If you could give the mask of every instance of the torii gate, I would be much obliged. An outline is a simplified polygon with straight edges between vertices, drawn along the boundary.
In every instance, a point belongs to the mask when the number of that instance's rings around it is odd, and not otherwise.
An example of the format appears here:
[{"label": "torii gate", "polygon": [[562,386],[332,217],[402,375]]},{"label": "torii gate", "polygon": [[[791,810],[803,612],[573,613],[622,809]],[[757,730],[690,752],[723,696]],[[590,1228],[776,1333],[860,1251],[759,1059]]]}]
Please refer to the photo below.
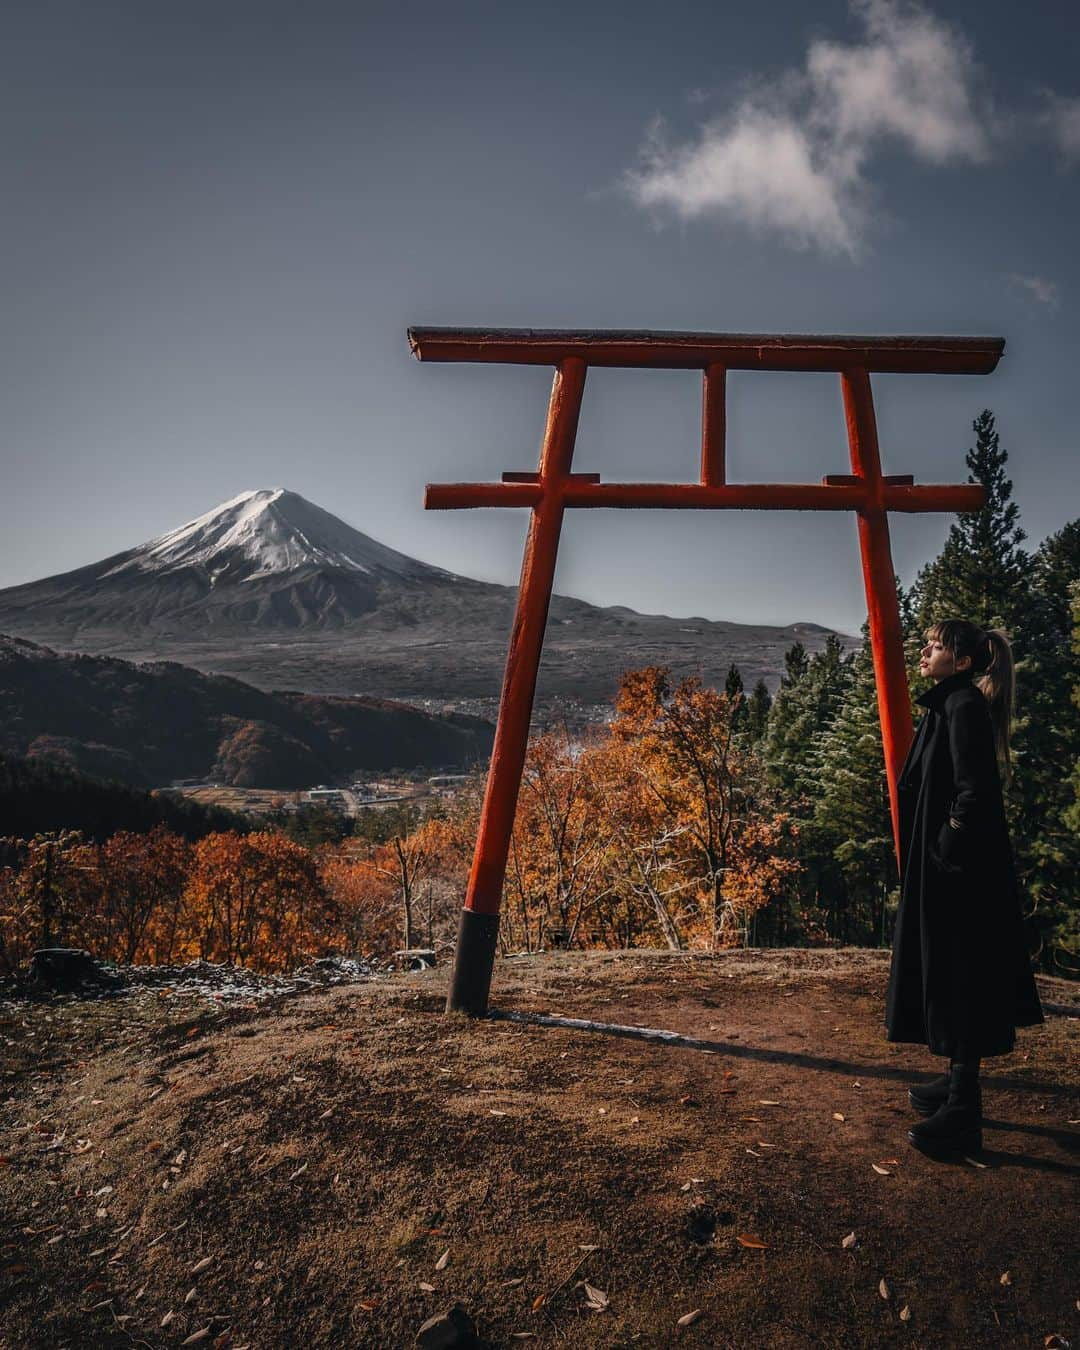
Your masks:
[{"label": "torii gate", "polygon": [[[532,508],[476,847],[460,927],[447,1009],[486,1014],[495,954],[500,903],[525,754],[563,516],[565,507],[852,510],[856,513],[896,851],[900,855],[897,779],[913,735],[887,512],[974,511],[985,504],[985,488],[972,484],[914,486],[913,475],[882,475],[869,373],[992,373],[1004,349],[1004,339],[963,337],[767,335],[625,331],[582,331],[409,328],[407,337],[419,360],[553,365],[555,373],[537,472],[503,472],[501,483],[427,485],[427,509],[511,506]],[[571,472],[577,425],[588,366],[703,370],[701,475],[699,483],[601,483],[598,474]],[[725,473],[725,376],[728,369],[840,373],[852,473],[826,475],[820,484],[728,484]]]}]

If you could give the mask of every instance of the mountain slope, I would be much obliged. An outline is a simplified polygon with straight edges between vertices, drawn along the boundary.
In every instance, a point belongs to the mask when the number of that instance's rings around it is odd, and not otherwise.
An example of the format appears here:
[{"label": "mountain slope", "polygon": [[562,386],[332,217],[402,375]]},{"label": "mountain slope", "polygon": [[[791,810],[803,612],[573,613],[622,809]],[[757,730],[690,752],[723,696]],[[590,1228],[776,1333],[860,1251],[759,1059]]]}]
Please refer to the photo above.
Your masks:
[{"label": "mountain slope", "polygon": [[323,780],[337,780],[357,769],[462,766],[484,758],[490,749],[494,728],[480,719],[461,715],[437,716],[403,705],[375,699],[321,697],[298,693],[269,694],[233,679],[205,675],[170,662],[139,666],[123,660],[63,654],[21,640],[0,636],[0,752],[44,759],[101,777],[141,786],[167,785],[172,779],[209,777],[240,787],[304,788]]},{"label": "mountain slope", "polygon": [[[455,575],[390,549],[296,494],[279,488],[248,492],[145,544],[69,573],[0,591],[0,629],[52,646],[139,659],[170,659],[208,671],[227,673],[266,689],[288,687],[337,693],[356,692],[446,703],[497,696],[516,599],[516,590]],[[710,683],[722,683],[732,662],[738,664],[748,689],[759,676],[775,687],[787,648],[798,639],[812,652],[822,646],[830,630],[812,624],[750,625],[640,614],[623,606],[600,608],[572,598],[553,596],[538,691],[540,704],[573,698],[593,704],[610,699],[622,669],[647,663],[671,665],[676,674],[699,673]]]}]

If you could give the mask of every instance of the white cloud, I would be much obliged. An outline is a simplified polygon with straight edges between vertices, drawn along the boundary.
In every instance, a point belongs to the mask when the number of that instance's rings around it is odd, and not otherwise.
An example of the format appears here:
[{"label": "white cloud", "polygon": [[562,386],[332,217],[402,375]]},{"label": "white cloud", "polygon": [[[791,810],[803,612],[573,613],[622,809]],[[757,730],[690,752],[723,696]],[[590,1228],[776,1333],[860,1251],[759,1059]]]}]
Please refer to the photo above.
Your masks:
[{"label": "white cloud", "polygon": [[778,229],[799,245],[811,244],[852,253],[856,251],[860,212],[854,201],[853,175],[843,163],[824,160],[810,137],[792,119],[746,103],[728,122],[707,124],[696,143],[673,148],[667,142],[660,124],[651,130],[642,153],[642,167],[628,175],[628,185],[636,201],[643,207],[671,207],[684,219],[725,212],[754,228]]},{"label": "white cloud", "polygon": [[1051,280],[1037,275],[1026,275],[1013,273],[1008,276],[1009,281],[1026,289],[1042,304],[1052,308],[1057,308],[1060,298],[1058,284]]},{"label": "white cloud", "polygon": [[1047,92],[1045,96],[1045,106],[1042,118],[1043,124],[1048,127],[1053,140],[1068,162],[1080,161],[1080,98],[1071,98]]},{"label": "white cloud", "polygon": [[989,140],[976,110],[976,69],[968,46],[958,34],[920,6],[889,0],[850,0],[865,30],[862,42],[848,45],[816,40],[807,51],[805,68],[744,96],[727,116],[705,123],[691,141],[672,146],[657,126],[647,136],[638,167],[625,173],[624,186],[640,207],[672,210],[679,218],[723,217],[755,229],[775,231],[791,243],[856,257],[869,222],[872,187],[864,169],[876,146],[887,139],[899,143],[918,158],[940,165],[956,159],[980,161],[990,156]]}]

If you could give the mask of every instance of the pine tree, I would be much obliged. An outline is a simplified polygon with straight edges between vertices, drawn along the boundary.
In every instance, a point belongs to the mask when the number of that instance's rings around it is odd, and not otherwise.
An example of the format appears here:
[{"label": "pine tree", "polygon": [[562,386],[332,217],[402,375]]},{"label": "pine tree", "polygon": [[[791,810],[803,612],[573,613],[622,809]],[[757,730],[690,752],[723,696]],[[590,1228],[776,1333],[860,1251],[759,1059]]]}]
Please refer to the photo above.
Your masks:
[{"label": "pine tree", "polygon": [[766,733],[769,713],[773,701],[763,678],[758,678],[747,704],[747,735],[752,742],[760,742]]},{"label": "pine tree", "polygon": [[804,843],[818,873],[819,906],[826,911],[826,924],[832,935],[847,943],[874,945],[886,942],[889,899],[894,900],[898,877],[869,625],[862,624],[862,644],[851,663],[850,678],[834,720],[815,736],[806,775],[812,784],[813,812],[812,828],[803,830]]},{"label": "pine tree", "polygon": [[814,736],[825,728],[835,716],[850,675],[851,656],[842,657],[840,641],[836,634],[829,634],[824,649],[808,660],[801,643],[796,643],[784,658],[787,670],[770,711],[764,750],[770,781],[790,795],[790,807],[798,812],[797,799],[806,792],[805,774]]},{"label": "pine tree", "polygon": [[977,511],[961,513],[951,527],[941,554],[919,572],[913,590],[913,608],[920,633],[933,623],[952,617],[964,617],[984,628],[1004,626],[1012,635],[1020,627],[1026,606],[1028,558],[1020,543],[1027,537],[1017,523],[1019,508],[1012,500],[1012,483],[1005,473],[1007,452],[1001,448],[992,411],[984,410],[973,423],[977,444],[967,452],[968,482],[982,484],[987,489],[987,503]]},{"label": "pine tree", "polygon": [[1030,602],[1023,621],[1022,636],[1026,655],[1017,668],[1017,714],[1013,745],[1015,779],[1008,800],[1011,829],[1026,906],[1033,912],[1029,924],[1044,969],[1056,971],[1064,960],[1069,969],[1068,947],[1070,929],[1075,943],[1077,879],[1080,874],[1080,833],[1070,821],[1080,763],[1080,708],[1074,700],[1080,680],[1080,653],[1074,646],[1074,592],[1080,584],[1080,523],[1077,519],[1045,539],[1031,559]]},{"label": "pine tree", "polygon": [[727,674],[725,685],[725,691],[731,706],[731,724],[733,732],[738,735],[746,732],[748,721],[748,709],[742,676],[736,664],[732,663]]},{"label": "pine tree", "polygon": [[785,689],[796,685],[808,671],[809,661],[804,645],[798,639],[785,654],[785,671],[781,678],[781,689]]}]

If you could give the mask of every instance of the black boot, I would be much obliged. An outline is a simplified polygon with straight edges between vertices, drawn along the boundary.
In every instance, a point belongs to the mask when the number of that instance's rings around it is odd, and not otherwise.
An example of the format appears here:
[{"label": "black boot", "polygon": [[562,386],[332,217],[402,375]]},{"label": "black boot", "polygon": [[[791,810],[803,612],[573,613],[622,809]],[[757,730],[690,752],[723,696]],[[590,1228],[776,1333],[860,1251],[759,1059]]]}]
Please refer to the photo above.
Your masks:
[{"label": "black boot", "polygon": [[950,1157],[967,1155],[982,1150],[982,1123],[981,1092],[978,1079],[979,1063],[970,1059],[966,1062],[953,1063],[949,1076],[948,1096],[944,1104],[931,1116],[913,1126],[908,1135],[911,1144],[926,1154],[936,1157]]},{"label": "black boot", "polygon": [[946,1102],[948,1097],[952,1061],[950,1058],[949,1071],[930,1082],[913,1085],[908,1091],[909,1103],[916,1111],[925,1116],[933,1115]]}]

